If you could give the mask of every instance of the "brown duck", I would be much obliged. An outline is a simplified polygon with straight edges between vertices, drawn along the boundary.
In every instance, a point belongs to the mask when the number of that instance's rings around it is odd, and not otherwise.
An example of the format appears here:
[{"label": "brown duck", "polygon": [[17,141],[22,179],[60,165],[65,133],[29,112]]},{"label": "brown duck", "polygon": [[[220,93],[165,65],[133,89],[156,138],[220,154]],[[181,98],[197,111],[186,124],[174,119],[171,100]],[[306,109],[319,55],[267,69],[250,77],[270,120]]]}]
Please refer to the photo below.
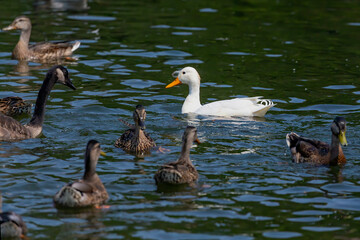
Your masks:
[{"label": "brown duck", "polygon": [[166,183],[169,184],[181,184],[192,183],[198,179],[198,173],[195,167],[192,163],[190,159],[190,150],[193,142],[201,143],[197,138],[197,128],[190,126],[188,126],[185,131],[182,140],[183,141],[181,153],[179,158],[177,161],[166,164],[160,167],[160,168],[156,173],[154,177],[156,184]]},{"label": "brown duck", "polygon": [[13,212],[3,212],[1,211],[2,203],[2,199],[0,194],[0,228],[1,226],[0,233],[0,239],[9,239],[7,238],[13,239],[24,238],[25,235],[27,231],[27,229],[26,225],[21,216]]},{"label": "brown duck", "polygon": [[141,105],[137,105],[135,110],[133,113],[133,117],[135,125],[130,124],[120,119],[119,120],[131,128],[127,130],[121,136],[121,137],[117,139],[114,145],[119,148],[121,148],[126,151],[131,153],[142,154],[149,153],[152,148],[156,147],[156,143],[154,141],[145,131],[145,125],[146,113],[145,108]]},{"label": "brown duck", "polygon": [[346,121],[344,117],[336,117],[331,125],[332,137],[331,143],[330,145],[324,142],[319,141],[302,137],[295,133],[287,134],[286,139],[287,144],[290,148],[292,156],[294,162],[298,163],[303,162],[307,162],[320,165],[342,165],[346,163],[346,159],[342,150],[341,145],[347,146],[345,134],[346,130]]},{"label": "brown duck", "polygon": [[30,114],[31,110],[32,104],[25,101],[21,98],[19,97],[8,97],[0,99],[0,113],[10,116],[14,116],[24,114]]},{"label": "brown duck", "polygon": [[8,116],[4,115],[0,113],[0,141],[6,141],[19,140],[31,138],[34,138],[40,135],[42,131],[42,127],[44,120],[45,108],[47,99],[55,83],[60,83],[69,87],[69,88],[76,89],[69,78],[68,72],[66,68],[62,66],[58,65],[50,68],[47,74],[39,91],[36,102],[34,112],[32,118],[29,123],[23,125],[18,121]]},{"label": "brown duck", "polygon": [[100,155],[105,155],[105,153],[101,151],[100,144],[97,140],[90,140],[87,145],[85,155],[85,171],[82,179],[80,179],[72,183],[70,183],[61,188],[55,195],[53,199],[55,206],[60,207],[88,207],[93,206],[97,207],[105,202],[108,198],[108,194],[104,186],[96,172],[96,166]]},{"label": "brown duck", "polygon": [[66,41],[62,42],[41,42],[33,45],[29,45],[29,42],[31,34],[31,30],[32,26],[29,18],[25,16],[19,16],[7,27],[3,28],[4,31],[13,30],[17,29],[21,30],[20,38],[14,49],[12,53],[12,58],[20,60],[46,60],[59,58],[64,57],[71,56],[74,51],[80,46],[80,41],[70,42]]}]

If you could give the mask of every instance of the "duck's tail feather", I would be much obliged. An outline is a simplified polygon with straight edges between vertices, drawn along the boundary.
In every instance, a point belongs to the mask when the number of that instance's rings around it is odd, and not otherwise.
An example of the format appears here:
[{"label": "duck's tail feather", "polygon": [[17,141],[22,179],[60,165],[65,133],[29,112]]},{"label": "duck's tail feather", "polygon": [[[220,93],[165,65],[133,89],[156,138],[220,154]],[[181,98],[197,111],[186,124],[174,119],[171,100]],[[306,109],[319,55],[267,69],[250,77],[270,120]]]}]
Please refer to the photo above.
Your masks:
[{"label": "duck's tail feather", "polygon": [[260,109],[256,111],[254,111],[253,116],[260,117],[264,117],[268,110],[272,107],[276,105],[277,104],[274,104],[272,100],[268,99],[262,99],[261,100],[262,96],[258,96],[249,98],[251,100],[256,101],[256,102],[258,105],[262,105]]},{"label": "duck's tail feather", "polygon": [[81,44],[81,42],[80,41],[76,41],[72,47],[71,51],[73,52],[79,48]]},{"label": "duck's tail feather", "polygon": [[82,197],[82,193],[79,191],[75,189],[70,186],[64,186],[54,197],[54,202],[58,205],[62,206],[71,207],[77,206],[79,202],[80,202]]},{"label": "duck's tail feather", "polygon": [[293,132],[292,132],[286,135],[286,142],[288,146],[289,147],[291,148],[295,146],[298,141],[300,137],[299,135]]},{"label": "duck's tail feather", "polygon": [[258,104],[260,104],[266,106],[272,106],[270,107],[277,105],[275,104],[274,104],[272,100],[268,99],[258,99]]},{"label": "duck's tail feather", "polygon": [[117,119],[125,125],[131,128],[135,128],[135,126],[134,125],[129,123],[129,122],[126,121],[121,119]]}]

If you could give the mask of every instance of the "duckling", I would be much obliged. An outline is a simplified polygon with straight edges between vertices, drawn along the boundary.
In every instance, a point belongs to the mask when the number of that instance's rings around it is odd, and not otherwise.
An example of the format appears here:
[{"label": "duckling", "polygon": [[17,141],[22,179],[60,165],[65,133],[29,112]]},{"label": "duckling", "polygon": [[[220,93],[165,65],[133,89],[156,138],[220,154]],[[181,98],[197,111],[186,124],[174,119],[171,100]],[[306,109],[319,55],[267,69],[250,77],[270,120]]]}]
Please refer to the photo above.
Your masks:
[{"label": "duckling", "polygon": [[146,114],[145,108],[141,105],[137,105],[135,110],[133,114],[133,118],[136,126],[130,124],[120,119],[118,119],[130,128],[123,133],[120,138],[117,139],[114,145],[117,147],[122,149],[128,152],[139,154],[148,153],[152,148],[156,147],[156,144],[152,138],[145,132],[144,133],[145,128],[145,124]]},{"label": "duckling", "polygon": [[85,170],[84,174],[82,178],[72,183],[70,183],[61,188],[55,195],[53,199],[55,206],[60,207],[88,207],[93,206],[97,207],[108,199],[108,194],[96,171],[96,166],[100,155],[105,156],[105,153],[101,150],[99,141],[94,140],[90,140],[87,145],[85,155]]},{"label": "duckling", "polygon": [[19,122],[11,117],[0,114],[0,140],[3,141],[19,140],[31,138],[34,138],[40,135],[42,131],[42,127],[44,119],[45,109],[47,99],[53,87],[57,82],[67,86],[75,90],[75,87],[69,78],[68,72],[66,68],[62,66],[58,65],[50,68],[47,74],[39,91],[35,106],[35,109],[32,118],[29,123],[23,125]]},{"label": "duckling", "polygon": [[346,128],[346,121],[344,117],[336,117],[331,125],[331,129],[332,135],[331,145],[327,144],[327,143],[312,139],[304,138],[295,133],[291,133],[287,134],[286,139],[287,144],[290,148],[291,154],[292,154],[293,162],[299,163],[302,162],[307,162],[322,165],[342,165],[346,163],[346,159],[342,150],[341,145],[347,146],[347,141],[345,136]]},{"label": "duckling", "polygon": [[1,212],[2,199],[0,194],[0,228],[1,226],[0,235],[0,239],[7,238],[22,238],[26,235],[27,229],[26,225],[21,216],[13,212]]},{"label": "duckling", "polygon": [[182,140],[183,142],[182,147],[181,154],[178,160],[174,162],[169,163],[162,166],[160,168],[156,173],[154,177],[156,184],[164,183],[173,184],[181,184],[192,183],[198,179],[198,173],[195,167],[192,163],[190,159],[190,150],[193,143],[194,142],[200,143],[197,137],[197,128],[190,126],[188,126],[185,131]]},{"label": "duckling", "polygon": [[24,114],[30,114],[31,110],[32,104],[25,101],[22,98],[18,97],[6,97],[1,99],[0,100],[0,113],[2,113],[9,116],[12,116]]},{"label": "duckling", "polygon": [[31,22],[29,18],[25,16],[19,16],[7,27],[3,28],[4,31],[14,30],[18,29],[21,30],[20,38],[12,53],[12,58],[20,60],[44,60],[65,57],[70,56],[80,45],[79,41],[72,43],[67,41],[59,42],[41,42],[33,45],[29,45],[30,36],[32,27]]}]

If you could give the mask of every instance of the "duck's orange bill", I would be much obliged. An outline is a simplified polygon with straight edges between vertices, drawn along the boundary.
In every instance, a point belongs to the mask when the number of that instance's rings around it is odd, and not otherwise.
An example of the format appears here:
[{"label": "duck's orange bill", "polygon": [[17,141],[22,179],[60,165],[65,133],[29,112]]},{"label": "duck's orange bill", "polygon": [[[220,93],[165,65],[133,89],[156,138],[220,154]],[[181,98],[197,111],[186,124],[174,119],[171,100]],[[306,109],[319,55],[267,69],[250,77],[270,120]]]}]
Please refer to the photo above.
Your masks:
[{"label": "duck's orange bill", "polygon": [[112,206],[108,205],[102,205],[100,206],[98,205],[93,206],[97,209],[108,209]]},{"label": "duck's orange bill", "polygon": [[200,140],[198,139],[197,138],[194,142],[198,143],[196,144],[201,144]]},{"label": "duck's orange bill", "polygon": [[2,29],[4,31],[15,30],[18,28],[15,26],[9,25],[9,26]]},{"label": "duck's orange bill", "polygon": [[166,88],[170,88],[174,86],[178,85],[182,83],[177,77],[173,82],[167,85]]}]

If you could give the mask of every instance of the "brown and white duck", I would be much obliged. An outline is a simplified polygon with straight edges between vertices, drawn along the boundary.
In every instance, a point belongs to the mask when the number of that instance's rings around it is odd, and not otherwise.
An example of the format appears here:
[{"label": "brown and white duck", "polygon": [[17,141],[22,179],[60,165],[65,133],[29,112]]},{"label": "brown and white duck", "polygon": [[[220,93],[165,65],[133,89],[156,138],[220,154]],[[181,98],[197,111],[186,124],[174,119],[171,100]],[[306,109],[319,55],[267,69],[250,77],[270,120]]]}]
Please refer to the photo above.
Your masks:
[{"label": "brown and white duck", "polygon": [[24,114],[30,114],[31,110],[32,104],[25,101],[22,98],[18,97],[6,97],[0,99],[0,113],[10,116],[14,116]]},{"label": "brown and white duck", "polygon": [[119,148],[121,148],[125,151],[132,153],[141,154],[149,153],[152,148],[156,147],[156,144],[152,138],[145,131],[145,125],[146,113],[145,108],[141,105],[137,105],[135,110],[133,113],[133,117],[135,125],[130,124],[123,120],[119,119],[119,120],[131,128],[127,130],[121,136],[121,137],[117,139],[114,145]]},{"label": "brown and white duck", "polygon": [[55,195],[53,199],[55,206],[60,207],[88,207],[93,206],[98,207],[105,202],[108,198],[108,194],[101,180],[96,172],[96,166],[100,155],[105,155],[105,153],[101,150],[99,141],[94,140],[90,140],[87,145],[85,155],[85,170],[84,174],[82,178],[66,185],[59,190]]},{"label": "brown and white duck", "polygon": [[54,59],[58,58],[71,56],[74,51],[80,46],[80,41],[71,42],[67,41],[59,42],[41,42],[33,45],[29,45],[29,42],[31,34],[31,30],[32,26],[29,18],[25,16],[19,16],[7,27],[3,28],[4,31],[14,30],[18,29],[21,30],[20,38],[14,49],[12,53],[12,58],[20,60],[45,60]]},{"label": "brown and white duck", "polygon": [[3,212],[1,211],[2,203],[2,199],[0,194],[0,228],[1,226],[0,233],[0,239],[11,239],[24,238],[26,233],[27,233],[27,229],[26,225],[21,216],[13,212]]},{"label": "brown and white duck", "polygon": [[190,126],[188,126],[185,131],[182,140],[183,141],[181,153],[179,158],[177,161],[168,163],[163,165],[156,173],[154,177],[156,184],[160,184],[164,183],[171,184],[181,184],[192,183],[198,179],[198,173],[195,167],[190,159],[190,150],[193,142],[200,143],[197,137],[197,128]]},{"label": "brown and white duck", "polygon": [[342,145],[347,146],[347,141],[345,136],[346,128],[346,121],[344,117],[336,117],[331,125],[332,139],[330,144],[320,141],[312,139],[304,138],[295,133],[291,133],[287,134],[286,139],[287,144],[289,147],[292,155],[293,161],[297,163],[304,162],[312,163],[318,165],[342,165],[346,163],[346,159],[341,146]]},{"label": "brown and white duck", "polygon": [[38,94],[33,115],[29,123],[23,125],[18,121],[6,115],[0,114],[0,141],[6,141],[19,140],[31,138],[35,138],[40,135],[42,131],[42,127],[44,120],[45,108],[47,99],[53,87],[57,82],[67,86],[75,90],[75,87],[69,78],[68,70],[64,67],[59,65],[53,67],[49,69],[41,87]]}]

